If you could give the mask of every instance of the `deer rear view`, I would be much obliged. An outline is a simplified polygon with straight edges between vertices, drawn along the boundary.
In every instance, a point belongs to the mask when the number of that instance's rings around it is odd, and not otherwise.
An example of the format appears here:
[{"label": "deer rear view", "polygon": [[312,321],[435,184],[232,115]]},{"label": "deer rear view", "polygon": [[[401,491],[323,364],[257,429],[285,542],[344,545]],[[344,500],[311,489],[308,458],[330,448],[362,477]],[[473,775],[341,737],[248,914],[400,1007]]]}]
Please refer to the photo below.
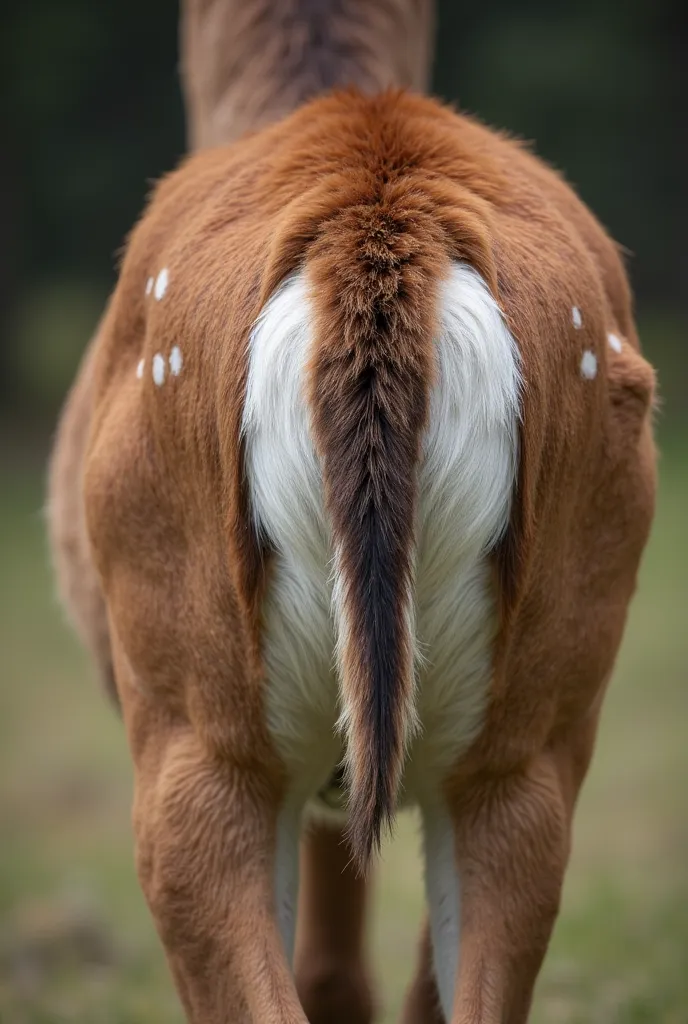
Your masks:
[{"label": "deer rear view", "polygon": [[[121,703],[136,773],[134,817],[138,871],[190,1022],[369,1022],[372,1003],[361,946],[366,870],[399,806],[418,804],[423,822],[428,919],[404,1013],[405,1023],[514,1024],[524,1021],[557,912],[576,796],[589,763],[602,696],[613,665],[653,509],[652,372],[639,353],[627,283],[616,248],[567,186],[525,149],[431,100],[394,90],[368,95],[352,89],[321,97],[228,147],[198,153],[159,185],[129,241],[118,285],[63,419],[52,474],[53,533],[64,590]],[[300,833],[304,820],[315,821],[304,851],[298,949],[294,958]],[[350,853],[331,839],[342,826],[359,872],[344,868]]]}]

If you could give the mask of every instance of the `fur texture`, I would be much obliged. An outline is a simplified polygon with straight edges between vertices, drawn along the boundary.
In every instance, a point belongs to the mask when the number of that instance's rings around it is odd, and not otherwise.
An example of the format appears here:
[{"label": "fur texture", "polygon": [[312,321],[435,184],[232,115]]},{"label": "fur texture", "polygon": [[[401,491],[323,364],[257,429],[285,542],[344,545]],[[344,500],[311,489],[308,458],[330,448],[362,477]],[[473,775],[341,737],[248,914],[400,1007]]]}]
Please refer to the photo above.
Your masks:
[{"label": "fur texture", "polygon": [[379,848],[383,824],[391,822],[404,763],[404,753],[415,726],[414,694],[413,571],[417,506],[417,467],[428,408],[433,358],[432,345],[437,317],[438,274],[445,269],[437,256],[442,236],[428,214],[425,197],[416,198],[383,181],[339,211],[336,256],[334,234],[323,235],[310,257],[309,273],[319,301],[314,320],[316,342],[310,367],[310,393],[315,439],[322,462],[325,502],[334,540],[334,603],[342,693],[342,721],[345,734],[351,844],[362,868],[366,866],[371,850]]},{"label": "fur texture", "polygon": [[[278,820],[299,776],[285,751],[311,752],[294,715],[283,738],[279,700],[336,704],[337,676],[326,661],[336,640],[329,620],[329,557],[341,575],[342,690],[351,710],[347,754],[358,791],[354,838],[362,858],[400,783],[426,807],[439,798],[450,816],[461,888],[461,957],[455,973],[453,1023],[521,1024],[556,916],[568,850],[574,803],[590,759],[602,697],[613,666],[653,511],[655,480],[651,421],[653,373],[640,354],[624,271],[615,247],[567,186],[522,147],[429,100],[393,92],[374,97],[345,92],[326,97],[226,149],[198,154],[160,184],[129,241],[115,294],[63,420],[53,465],[50,508],[62,588],[100,661],[112,665],[135,766],[137,867],[190,1021],[304,1024],[305,1018],[289,968],[274,894]],[[248,389],[256,390],[250,429],[270,429],[278,394],[260,414],[263,397],[281,386],[291,396],[278,466],[268,448],[251,454],[246,414],[251,329],[280,285],[301,271],[308,299],[296,309],[301,327],[275,337],[282,376],[271,379],[269,359]],[[341,753],[339,737],[324,728],[313,784],[322,784]],[[151,370],[157,352],[167,361],[177,346],[184,368],[156,388]],[[516,482],[509,511],[518,364],[523,378]],[[354,956],[342,975],[358,995],[359,1020],[370,1020]],[[314,641],[282,609],[301,600],[319,635]],[[272,685],[279,672],[294,676],[303,662],[314,675],[290,691]],[[146,295],[146,282],[167,269],[165,296]],[[403,757],[414,701],[422,726]],[[278,507],[269,493],[274,484],[298,505]],[[580,375],[585,352],[596,357],[594,378]],[[455,305],[446,342],[442,306]],[[413,649],[419,650],[418,695],[414,698]],[[274,522],[263,522],[254,487]],[[323,505],[314,480],[321,466]],[[455,263],[466,277],[451,284]],[[311,332],[302,330],[308,302]],[[427,995],[433,978],[414,989]]]},{"label": "fur texture", "polygon": [[[341,725],[350,755],[352,802],[381,799],[377,820],[393,810],[407,746],[416,729],[416,688],[422,736],[414,746],[406,797],[433,786],[477,735],[489,690],[496,619],[488,556],[506,530],[517,464],[519,384],[518,353],[495,302],[479,275],[467,265],[453,265],[438,297],[438,335],[430,353],[435,369],[426,368],[424,380],[433,382],[427,427],[405,473],[411,487],[418,476],[419,509],[405,510],[404,556],[408,566],[400,595],[392,592],[404,561],[398,556],[376,570],[368,536],[353,536],[361,548],[361,564],[347,570],[341,527],[331,536],[323,498],[323,468],[316,454],[318,429],[308,402],[308,371],[318,344],[312,328],[314,308],[303,273],[289,279],[268,302],[252,331],[243,424],[247,476],[256,531],[276,554],[265,603],[264,656],[266,665],[268,722],[297,789],[310,797],[332,771],[339,750],[334,731],[337,698],[332,670],[336,642],[341,684]],[[398,680],[399,662],[381,660],[376,676],[357,660],[361,630],[380,628],[380,608],[396,609],[406,634],[403,641],[378,635],[371,651],[406,649],[406,677]],[[377,480],[365,467],[366,452],[355,445],[363,413],[351,416],[355,437],[342,439],[367,490],[380,492],[381,507],[372,509],[386,535],[394,529],[389,507],[394,501],[392,478]],[[395,761],[374,730],[391,729],[399,717],[396,777],[383,779],[390,793],[381,797],[373,790]],[[328,417],[344,431],[345,407],[336,391]],[[363,863],[376,838],[375,825],[364,821]],[[356,611],[356,592],[363,584],[369,591],[370,606]],[[339,519],[358,525],[366,516],[351,511]],[[352,614],[361,620],[358,634],[348,626]],[[395,465],[382,451],[374,454],[383,465]],[[394,687],[401,685],[402,706],[395,706]],[[423,652],[415,667],[417,688],[413,678],[413,651]],[[377,595],[378,586],[390,587],[392,595]],[[340,373],[344,395],[351,386]],[[329,613],[333,603],[336,639]],[[378,700],[381,707],[373,713],[370,702]],[[386,423],[379,431],[395,435]]]},{"label": "fur texture", "polygon": [[434,3],[430,0],[184,0],[182,7],[182,67],[189,133],[193,147],[221,144],[278,119],[320,93],[335,86],[353,86],[373,94],[393,84],[422,91],[428,84],[434,28]]},{"label": "fur texture", "polygon": [[469,747],[479,733],[490,692],[498,617],[490,554],[506,534],[518,468],[520,394],[521,384],[518,349],[498,306],[482,278],[469,265],[456,264],[443,285],[440,298],[441,328],[435,350],[436,366],[427,431],[419,470],[420,514],[417,561],[419,566],[416,595],[418,642],[421,658],[418,706],[423,735],[416,746],[410,772],[419,774],[418,788],[422,790],[426,779],[433,784]]},{"label": "fur texture", "polygon": [[266,304],[252,332],[242,430],[245,441],[245,466],[254,526],[261,541],[274,552],[263,612],[263,652],[266,674],[266,708],[268,725],[293,780],[292,784],[305,800],[327,781],[342,750],[334,729],[337,701],[337,683],[334,659],[335,637],[331,615],[332,588],[331,573],[332,544],[325,515],[321,469],[316,455],[307,396],[306,371],[313,345],[307,286],[302,273],[287,280]]}]

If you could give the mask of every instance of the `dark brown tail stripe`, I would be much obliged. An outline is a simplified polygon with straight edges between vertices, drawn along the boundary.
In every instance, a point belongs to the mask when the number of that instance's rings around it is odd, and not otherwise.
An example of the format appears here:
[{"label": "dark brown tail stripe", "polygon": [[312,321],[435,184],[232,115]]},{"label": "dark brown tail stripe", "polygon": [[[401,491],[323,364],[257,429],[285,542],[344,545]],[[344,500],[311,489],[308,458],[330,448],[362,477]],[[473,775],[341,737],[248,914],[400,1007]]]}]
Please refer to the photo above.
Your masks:
[{"label": "dark brown tail stripe", "polygon": [[403,204],[383,193],[342,212],[338,231],[316,242],[308,264],[315,297],[317,350],[311,368],[312,405],[317,444],[322,459],[326,499],[337,554],[335,604],[339,604],[340,664],[347,745],[347,779],[350,791],[350,843],[360,865],[364,867],[393,814],[403,761],[405,739],[413,725],[413,639],[410,623],[416,493],[415,475],[422,433],[426,420],[432,373],[432,349],[438,284],[443,267],[440,254],[447,249],[436,225],[406,197]]}]

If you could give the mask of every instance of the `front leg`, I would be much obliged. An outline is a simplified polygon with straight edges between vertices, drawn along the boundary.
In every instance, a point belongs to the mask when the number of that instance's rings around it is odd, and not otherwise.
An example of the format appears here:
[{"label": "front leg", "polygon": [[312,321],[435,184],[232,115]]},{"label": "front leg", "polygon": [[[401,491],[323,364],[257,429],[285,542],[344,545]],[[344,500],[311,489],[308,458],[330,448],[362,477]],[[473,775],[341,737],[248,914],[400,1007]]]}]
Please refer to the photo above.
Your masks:
[{"label": "front leg", "polygon": [[352,860],[344,829],[323,821],[312,822],[303,838],[301,855],[301,885],[299,897],[299,937],[295,962],[297,988],[310,1024],[368,1024],[372,1021],[374,1004],[366,961],[365,930],[371,882],[358,872]]},{"label": "front leg", "polygon": [[[286,828],[275,795],[256,772],[210,755],[189,727],[160,727],[137,753],[134,821],[137,844],[137,866],[141,884],[161,937],[190,1024],[307,1024],[300,1006],[285,951],[293,940],[294,909],[288,905],[296,898],[294,875],[276,869],[276,849],[284,861],[284,841],[297,843],[297,831],[291,821]],[[286,880],[276,895],[274,882],[283,876]]]}]

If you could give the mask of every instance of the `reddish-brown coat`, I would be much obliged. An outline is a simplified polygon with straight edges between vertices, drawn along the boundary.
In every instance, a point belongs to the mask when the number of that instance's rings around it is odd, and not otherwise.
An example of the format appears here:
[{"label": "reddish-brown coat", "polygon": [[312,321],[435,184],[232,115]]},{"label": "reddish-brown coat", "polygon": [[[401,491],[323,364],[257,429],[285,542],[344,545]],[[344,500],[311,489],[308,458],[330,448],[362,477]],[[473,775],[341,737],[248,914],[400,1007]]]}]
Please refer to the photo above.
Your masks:
[{"label": "reddish-brown coat", "polygon": [[181,0],[181,69],[190,140],[193,148],[223,144],[280,119],[315,96],[335,86],[354,86],[371,95],[393,85],[423,91],[429,84],[435,17],[435,0],[208,0]]},{"label": "reddish-brown coat", "polygon": [[[347,218],[386,195],[401,209],[418,210],[413,230],[427,240],[428,304],[413,308],[423,338],[434,320],[433,287],[449,259],[468,260],[490,284],[520,348],[524,381],[519,482],[508,536],[496,556],[501,622],[491,700],[483,733],[447,782],[463,882],[462,961],[454,1024],[523,1020],[556,911],[568,846],[572,807],[590,756],[601,695],[613,665],[653,509],[652,371],[639,354],[626,279],[616,248],[567,186],[522,147],[428,100],[394,93],[370,99],[346,92],[320,100],[232,147],[195,156],[159,186],[127,249],[119,284],[97,344],[84,492],[90,538],[108,609],[116,676],[137,770],[137,824],[141,875],[191,1019],[219,1023],[233,1006],[236,1020],[303,1020],[276,944],[265,865],[284,777],[264,722],[259,615],[268,559],[251,528],[243,480],[240,432],[249,328],[274,287],[299,264],[321,285],[312,292],[320,346],[337,346],[340,296],[332,282],[352,277],[364,238],[346,240]],[[149,379],[152,356],[177,344],[185,356],[182,376],[156,389]],[[159,303],[144,294],[145,281],[164,266],[170,269],[169,291]],[[595,351],[599,371],[592,381],[580,376],[583,350]],[[326,420],[315,417],[320,450],[333,450]],[[412,332],[394,335],[402,361],[416,343]],[[606,332],[613,330],[625,339],[621,354],[609,355]],[[256,988],[257,964],[267,962],[269,976]],[[336,393],[337,379],[325,374],[320,385]],[[582,310],[582,328],[572,325],[572,306]],[[134,375],[139,358],[145,358],[145,381]]]}]

